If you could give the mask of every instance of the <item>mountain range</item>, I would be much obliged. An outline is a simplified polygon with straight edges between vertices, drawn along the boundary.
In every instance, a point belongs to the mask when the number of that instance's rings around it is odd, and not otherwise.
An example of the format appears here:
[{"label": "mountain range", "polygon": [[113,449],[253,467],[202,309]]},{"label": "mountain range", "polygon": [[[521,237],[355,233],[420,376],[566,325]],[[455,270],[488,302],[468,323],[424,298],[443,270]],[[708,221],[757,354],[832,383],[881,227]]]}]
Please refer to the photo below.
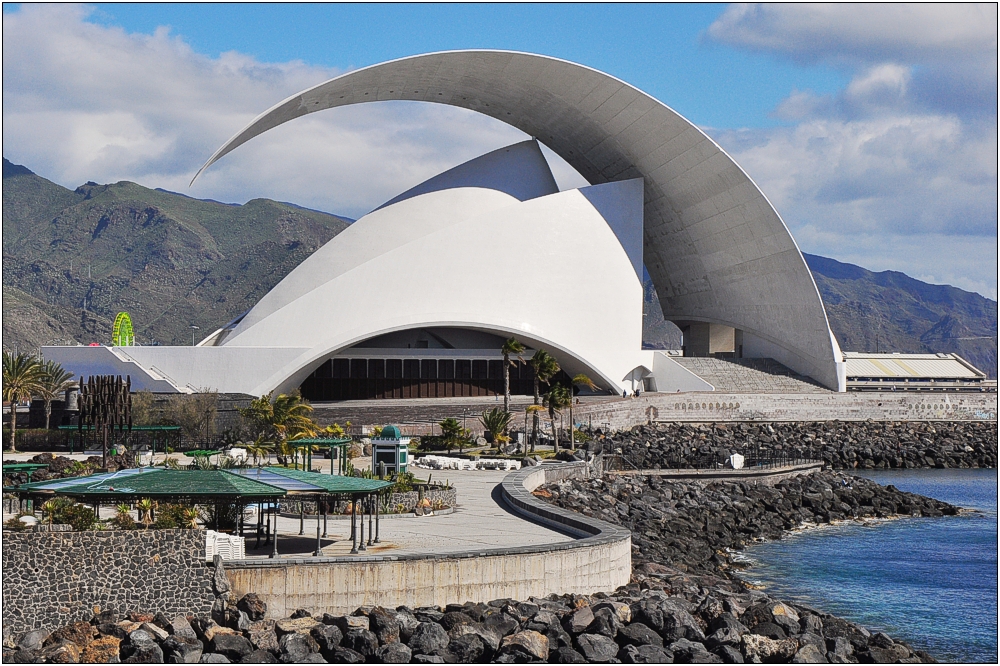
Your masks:
[{"label": "mountain range", "polygon": [[[3,223],[3,348],[35,350],[41,345],[109,342],[116,312],[129,311],[139,344],[190,345],[247,310],[306,257],[349,225],[350,219],[261,198],[239,205],[193,198],[128,182],[101,185],[89,182],[71,191],[3,158]],[[827,308],[830,324],[843,350],[858,351],[957,352],[995,379],[997,375],[997,301],[950,286],[928,284],[894,271],[877,272],[808,253],[805,257]],[[680,348],[680,330],[663,319],[652,283],[645,284],[644,348]]]}]

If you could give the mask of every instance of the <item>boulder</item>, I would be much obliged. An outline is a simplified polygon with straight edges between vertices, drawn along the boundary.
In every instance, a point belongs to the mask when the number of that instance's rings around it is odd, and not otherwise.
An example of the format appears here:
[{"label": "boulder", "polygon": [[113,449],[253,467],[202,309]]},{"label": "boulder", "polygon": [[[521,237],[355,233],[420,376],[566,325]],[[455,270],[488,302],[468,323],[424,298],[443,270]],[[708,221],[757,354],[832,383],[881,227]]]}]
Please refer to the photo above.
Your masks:
[{"label": "boulder", "polygon": [[810,643],[799,648],[792,659],[792,663],[805,663],[809,664],[822,663],[829,663],[825,656],[824,652],[814,644]]},{"label": "boulder", "polygon": [[340,646],[343,636],[339,628],[332,625],[321,624],[310,630],[310,636],[315,640],[319,647],[320,652],[325,658],[329,659],[329,655]]},{"label": "boulder", "polygon": [[337,647],[333,653],[332,658],[327,660],[331,663],[364,663],[365,660],[363,656],[356,652],[347,648],[341,647]]},{"label": "boulder", "polygon": [[218,634],[211,640],[210,647],[212,652],[226,656],[231,662],[238,661],[252,652],[254,648],[248,640],[242,636],[234,634]]},{"label": "boulder", "polygon": [[673,663],[673,656],[671,652],[660,647],[652,645],[626,645],[619,651],[618,658],[622,663],[643,664],[658,664]]},{"label": "boulder", "polygon": [[500,644],[502,637],[498,631],[491,627],[479,622],[465,624],[460,624],[453,627],[448,633],[450,640],[454,640],[462,636],[470,634],[478,636],[483,642],[486,649],[487,653],[491,655],[499,649]]},{"label": "boulder", "polygon": [[237,604],[237,609],[246,613],[252,622],[260,621],[266,617],[267,604],[256,594],[251,592],[241,597]]},{"label": "boulder", "polygon": [[145,622],[139,627],[143,630],[150,634],[157,642],[161,642],[169,636],[169,632],[165,630],[153,623]]},{"label": "boulder", "polygon": [[196,639],[178,635],[172,635],[163,642],[162,647],[167,663],[199,663],[200,658],[204,651],[204,647],[201,641]]},{"label": "boulder", "polygon": [[760,635],[748,632],[741,637],[741,651],[745,658],[749,660],[758,659],[764,661],[786,661],[792,658],[798,649],[798,643],[794,639],[776,640]]},{"label": "boulder", "polygon": [[[119,661],[120,639],[112,636],[99,636],[84,647],[80,654],[80,661],[83,663],[114,663]],[[199,651],[201,646],[199,642]]]},{"label": "boulder", "polygon": [[582,634],[590,625],[594,620],[594,609],[589,606],[585,606],[577,609],[563,618],[563,628],[571,634]]},{"label": "boulder", "polygon": [[173,635],[185,638],[197,639],[197,635],[185,616],[181,615],[178,615],[171,620],[169,630]]},{"label": "boulder", "polygon": [[374,655],[379,646],[379,642],[376,636],[372,631],[363,629],[359,629],[349,631],[343,635],[341,642],[342,646],[357,652],[367,658]]},{"label": "boulder", "polygon": [[164,663],[164,657],[162,649],[154,642],[149,642],[151,643],[138,646],[132,646],[128,651],[128,656],[125,655],[126,649],[122,648],[119,655],[123,658],[121,663]]},{"label": "boulder", "polygon": [[220,654],[210,653],[205,653],[199,658],[199,663],[208,664],[224,664],[233,663],[225,656]]},{"label": "boulder", "polygon": [[375,657],[382,663],[409,663],[412,657],[412,653],[409,647],[397,641],[394,641],[383,645],[376,650]]},{"label": "boulder", "polygon": [[279,639],[275,627],[275,621],[271,620],[263,620],[252,624],[245,632],[252,645],[256,649],[277,652],[279,648]]},{"label": "boulder", "polygon": [[373,631],[378,640],[379,644],[384,645],[400,641],[400,632],[401,626],[394,613],[391,613],[380,607],[375,607],[368,615],[369,625],[370,631]]},{"label": "boulder", "polygon": [[308,634],[298,633],[289,633],[280,637],[278,647],[279,657],[282,661],[287,663],[299,661],[311,653],[318,652],[320,646]]},{"label": "boulder", "polygon": [[593,610],[596,614],[599,610],[608,609],[616,616],[620,623],[625,624],[631,622],[632,618],[631,608],[628,604],[616,601],[603,601],[593,605]]},{"label": "boulder", "polygon": [[[287,634],[296,633],[308,635],[312,629],[322,623],[311,617],[306,616],[292,619],[292,618],[277,620],[275,623],[275,629],[279,637]],[[365,621],[363,627],[367,629],[367,618],[361,618]],[[344,631],[344,627],[340,626],[341,630]]]},{"label": "boulder", "polygon": [[278,660],[270,651],[257,649],[241,659],[240,663],[254,664],[261,663],[278,663]]},{"label": "boulder", "polygon": [[685,639],[679,639],[669,645],[669,649],[673,655],[673,659],[675,663],[722,663],[722,659],[717,655],[710,653],[702,643]]},{"label": "boulder", "polygon": [[548,638],[536,631],[526,630],[517,632],[503,638],[500,645],[500,654],[516,657],[526,657],[531,660],[547,661],[549,652]]},{"label": "boulder", "polygon": [[482,639],[472,633],[468,633],[460,636],[450,641],[444,655],[442,655],[447,663],[478,663],[483,661],[483,657],[486,652],[486,647]]},{"label": "boulder", "polygon": [[576,637],[575,641],[577,650],[585,657],[588,662],[597,663],[608,663],[611,659],[616,657],[619,651],[619,647],[616,642],[606,635],[593,633],[583,633]]},{"label": "boulder", "polygon": [[71,642],[81,648],[89,644],[98,633],[96,628],[88,622],[79,621],[60,628],[52,632],[44,641],[44,646],[66,642]]},{"label": "boulder", "polygon": [[589,634],[600,634],[608,637],[614,639],[622,625],[615,613],[608,608],[603,608],[594,612],[594,619],[591,623],[584,631]]},{"label": "boulder", "polygon": [[436,654],[446,648],[450,640],[448,634],[441,625],[433,622],[421,622],[414,631],[409,641],[408,645],[414,655],[427,654]]},{"label": "boulder", "polygon": [[22,650],[28,650],[35,651],[41,648],[50,634],[50,631],[40,629],[27,632],[16,644],[16,647]]},{"label": "boulder", "polygon": [[586,658],[571,647],[561,647],[550,654],[550,663],[576,664],[587,663]]},{"label": "boulder", "polygon": [[[58,643],[52,643],[44,647],[34,654],[44,663],[79,663],[82,650],[74,643],[66,641]],[[152,661],[138,662],[141,663],[156,663]]]},{"label": "boulder", "polygon": [[724,663],[745,663],[743,656],[739,650],[736,647],[728,645],[724,645],[712,651],[720,657]]},{"label": "boulder", "polygon": [[105,636],[109,636],[117,638],[121,641],[127,639],[128,633],[126,630],[117,624],[112,624],[102,624],[97,626],[97,629],[100,635]]},{"label": "boulder", "polygon": [[[354,615],[349,616],[340,616],[333,618],[332,624],[340,629],[343,635],[353,630],[370,630],[370,620],[368,616]],[[324,623],[330,624],[325,621],[327,616],[324,616]]]},{"label": "boulder", "polygon": [[617,640],[621,645],[653,645],[659,647],[663,646],[662,638],[653,630],[641,622],[634,622],[622,628],[618,631]]}]

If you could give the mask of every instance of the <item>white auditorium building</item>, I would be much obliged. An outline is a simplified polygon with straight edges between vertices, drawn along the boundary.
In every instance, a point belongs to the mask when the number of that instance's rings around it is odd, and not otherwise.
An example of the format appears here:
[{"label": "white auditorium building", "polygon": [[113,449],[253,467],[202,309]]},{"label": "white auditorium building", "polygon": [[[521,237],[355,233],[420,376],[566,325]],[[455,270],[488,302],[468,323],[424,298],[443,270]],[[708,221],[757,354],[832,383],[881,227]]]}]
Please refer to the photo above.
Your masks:
[{"label": "white auditorium building", "polygon": [[[532,350],[542,348],[555,356],[566,374],[585,373],[605,391],[704,391],[713,387],[663,352],[642,350],[643,268],[651,276],[665,317],[682,328],[685,355],[770,358],[834,391],[846,389],[846,368],[809,269],[781,218],[749,176],[708,136],[661,102],[610,75],[574,63],[538,55],[498,51],[458,51],[409,57],[350,72],[293,96],[265,112],[216,152],[202,170],[254,136],[302,115],[349,104],[402,99],[463,106],[507,122],[535,138],[488,153],[426,181],[368,213],[307,258],[247,312],[193,346],[43,347],[43,354],[78,374],[129,374],[134,388],[162,392],[216,391],[256,395],[300,389],[312,400],[492,395],[502,392],[501,343],[513,335]],[[588,187],[559,191],[538,142],[550,147],[592,184]],[[531,393],[530,368],[512,367],[513,393]]]}]

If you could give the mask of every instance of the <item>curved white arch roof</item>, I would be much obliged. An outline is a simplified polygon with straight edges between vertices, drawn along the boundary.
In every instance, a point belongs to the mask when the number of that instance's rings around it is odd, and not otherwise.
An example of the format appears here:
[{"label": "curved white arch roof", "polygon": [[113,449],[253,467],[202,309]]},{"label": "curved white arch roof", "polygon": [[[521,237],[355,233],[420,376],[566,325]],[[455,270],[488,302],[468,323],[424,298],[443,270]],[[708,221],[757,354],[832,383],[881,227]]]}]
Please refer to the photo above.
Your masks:
[{"label": "curved white arch roof", "polygon": [[813,278],[784,223],[756,185],[723,150],[695,126],[655,98],[607,74],[578,64],[539,55],[502,51],[471,50],[418,55],[357,70],[310,88],[272,107],[220,148],[196,175],[246,141],[285,122],[319,110],[373,101],[406,100],[442,103],[478,111],[512,125],[545,143],[593,184],[640,178],[644,180],[644,262],[653,280],[667,320],[713,322],[739,328],[772,346],[781,362],[833,388],[843,388],[837,368],[841,358]]}]

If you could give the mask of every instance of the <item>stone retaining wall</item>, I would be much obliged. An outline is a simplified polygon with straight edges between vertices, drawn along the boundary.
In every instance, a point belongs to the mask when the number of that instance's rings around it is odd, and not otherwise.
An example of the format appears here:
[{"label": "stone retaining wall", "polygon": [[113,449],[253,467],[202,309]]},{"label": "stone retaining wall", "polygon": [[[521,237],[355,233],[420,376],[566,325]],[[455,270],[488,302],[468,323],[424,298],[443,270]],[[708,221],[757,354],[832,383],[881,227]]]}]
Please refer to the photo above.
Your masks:
[{"label": "stone retaining wall", "polygon": [[132,531],[40,532],[3,532],[2,568],[3,572],[2,617],[4,637],[36,629],[53,629],[75,621],[89,621],[97,608],[125,614],[131,612],[178,614],[210,613],[216,597],[213,590],[214,568],[205,562],[205,531],[196,530],[138,530]]},{"label": "stone retaining wall", "polygon": [[347,614],[360,606],[377,605],[393,608],[403,604],[412,607],[508,598],[522,599],[550,594],[610,592],[627,583],[631,572],[631,534],[627,529],[573,513],[539,501],[530,493],[539,485],[589,473],[585,463],[571,464],[550,464],[526,468],[507,476],[501,486],[501,494],[512,509],[534,520],[582,538],[576,540],[540,546],[420,555],[227,561],[224,566],[236,597],[253,591],[266,601],[268,618],[285,618],[293,609],[303,608],[314,614]]},{"label": "stone retaining wall", "polygon": [[635,470],[613,471],[608,474],[623,476],[656,476],[661,477],[666,481],[702,481],[708,483],[717,481],[728,482],[740,482],[771,487],[783,480],[806,474],[811,474],[822,470],[825,465],[822,461],[813,462],[763,469],[679,469]]},{"label": "stone retaining wall", "polygon": [[953,421],[980,420],[997,421],[998,397],[996,393],[967,393],[951,392],[929,393],[836,393],[832,392],[803,394],[739,394],[706,392],[702,393],[647,393],[638,398],[628,398],[607,402],[582,404],[574,408],[574,418],[579,423],[618,431],[649,422],[710,422],[755,421],[789,422],[806,421],[909,421],[940,420]]}]

